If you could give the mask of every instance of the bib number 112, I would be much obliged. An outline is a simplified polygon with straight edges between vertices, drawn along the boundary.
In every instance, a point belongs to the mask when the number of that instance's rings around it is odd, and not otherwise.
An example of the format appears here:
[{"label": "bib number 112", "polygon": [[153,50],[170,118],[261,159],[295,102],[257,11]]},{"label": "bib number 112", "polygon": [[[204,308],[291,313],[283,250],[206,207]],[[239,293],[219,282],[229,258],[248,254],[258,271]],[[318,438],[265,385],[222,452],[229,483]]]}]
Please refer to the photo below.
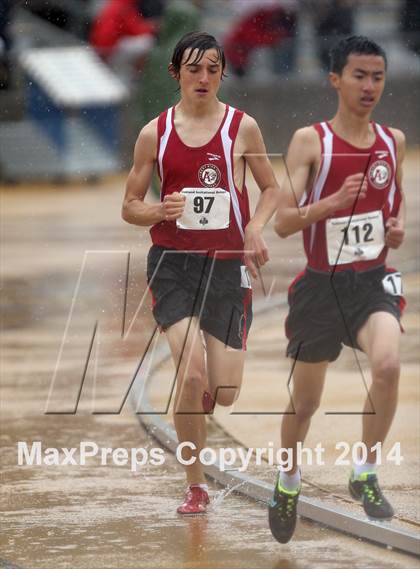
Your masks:
[{"label": "bib number 112", "polygon": [[366,243],[374,241],[371,235],[373,229],[373,225],[370,223],[365,223],[361,228],[358,224],[350,228],[347,227],[340,230],[344,235],[344,244],[349,246],[349,231],[353,231],[355,240],[355,244],[358,244],[362,242]]}]

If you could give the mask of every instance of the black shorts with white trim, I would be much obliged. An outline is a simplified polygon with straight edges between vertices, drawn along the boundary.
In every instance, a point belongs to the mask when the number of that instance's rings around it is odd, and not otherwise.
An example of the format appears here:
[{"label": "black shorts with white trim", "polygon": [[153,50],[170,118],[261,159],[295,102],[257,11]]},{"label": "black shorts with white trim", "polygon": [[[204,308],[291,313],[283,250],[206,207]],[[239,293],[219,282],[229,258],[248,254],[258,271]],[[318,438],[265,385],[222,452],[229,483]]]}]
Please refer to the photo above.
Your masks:
[{"label": "black shorts with white trim", "polygon": [[242,286],[241,271],[242,260],[238,259],[219,259],[200,254],[173,250],[153,245],[149,252],[147,264],[147,274],[148,282],[153,298],[153,313],[156,321],[163,331],[184,318],[198,317],[200,322],[200,328],[233,349],[246,349],[246,340],[252,321],[252,289]]},{"label": "black shorts with white trim", "polygon": [[391,314],[399,321],[405,305],[404,296],[397,294],[392,294],[384,289],[383,280],[393,274],[400,274],[393,270],[381,266],[362,272],[351,270],[344,270],[331,274],[318,272],[308,268],[294,280],[288,291],[289,313],[285,321],[286,334],[288,339],[287,354],[291,358],[310,363],[325,361],[334,361],[339,355],[343,345],[358,349],[357,334],[372,313],[384,311]]}]

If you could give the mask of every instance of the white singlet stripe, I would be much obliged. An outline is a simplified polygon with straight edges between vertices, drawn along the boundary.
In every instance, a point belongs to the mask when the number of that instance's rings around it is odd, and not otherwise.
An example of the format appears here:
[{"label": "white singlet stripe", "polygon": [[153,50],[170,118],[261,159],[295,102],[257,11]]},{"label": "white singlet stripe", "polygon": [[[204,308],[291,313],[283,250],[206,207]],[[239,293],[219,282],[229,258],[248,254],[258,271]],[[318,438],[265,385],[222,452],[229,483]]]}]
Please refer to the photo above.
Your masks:
[{"label": "white singlet stripe", "polygon": [[387,135],[383,129],[379,124],[375,123],[376,129],[380,136],[387,146],[389,150],[393,162],[394,168],[394,174],[390,191],[388,197],[388,201],[391,212],[393,206],[396,189],[395,177],[396,173],[396,158],[394,146],[393,141],[390,136]]},{"label": "white singlet stripe", "polygon": [[[331,131],[324,121],[321,125],[324,131],[323,144],[323,159],[322,166],[313,188],[313,197],[312,201],[315,202],[319,201],[327,177],[330,169],[332,157],[332,149],[333,135]],[[310,246],[310,250],[312,250],[314,239],[315,237],[316,223],[312,223],[311,227]]]},{"label": "white singlet stripe", "polygon": [[165,130],[160,140],[158,163],[162,186],[163,188],[163,158],[172,128],[172,117],[173,107],[168,109],[167,114],[165,126]]},{"label": "white singlet stripe", "polygon": [[305,191],[301,198],[301,199],[298,205],[300,207],[302,207],[306,201],[306,200],[308,196],[306,191]]},{"label": "white singlet stripe", "polygon": [[242,218],[238,198],[234,184],[233,169],[231,158],[232,140],[229,136],[229,130],[235,110],[233,107],[229,107],[228,113],[224,124],[221,131],[221,136],[227,170],[229,189],[231,197],[233,210],[239,231],[244,240],[244,231],[242,225]]}]

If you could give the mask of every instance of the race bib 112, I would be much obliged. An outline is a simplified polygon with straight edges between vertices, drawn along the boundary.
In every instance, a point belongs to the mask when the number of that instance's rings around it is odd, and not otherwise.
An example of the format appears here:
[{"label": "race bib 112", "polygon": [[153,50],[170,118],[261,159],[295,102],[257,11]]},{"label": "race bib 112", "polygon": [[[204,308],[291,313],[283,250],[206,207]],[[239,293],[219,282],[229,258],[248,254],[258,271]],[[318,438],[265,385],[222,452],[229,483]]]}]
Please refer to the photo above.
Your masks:
[{"label": "race bib 112", "polygon": [[338,218],[328,219],[326,223],[326,234],[328,257],[329,265],[342,264],[375,259],[379,256],[384,246],[384,228],[382,210]]}]

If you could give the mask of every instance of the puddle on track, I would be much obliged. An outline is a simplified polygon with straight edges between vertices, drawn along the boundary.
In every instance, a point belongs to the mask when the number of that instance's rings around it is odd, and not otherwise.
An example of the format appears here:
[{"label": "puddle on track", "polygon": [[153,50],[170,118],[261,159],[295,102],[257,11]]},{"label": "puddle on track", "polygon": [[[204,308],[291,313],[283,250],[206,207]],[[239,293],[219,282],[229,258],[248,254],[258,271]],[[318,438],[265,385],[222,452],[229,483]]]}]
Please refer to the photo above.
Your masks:
[{"label": "puddle on track", "polygon": [[[130,281],[136,294],[129,297],[128,306],[132,312],[140,296],[144,269],[143,260],[148,242],[145,237],[140,248],[138,232],[120,223],[118,217],[121,197],[116,185],[114,189],[95,187],[95,194],[88,188],[56,193],[49,191],[7,196],[8,229],[5,246],[7,269],[3,279],[3,300],[6,306],[3,334],[2,425],[2,529],[0,558],[22,569],[59,569],[63,568],[104,569],[226,569],[288,569],[360,567],[367,569],[408,569],[419,565],[413,558],[344,536],[310,522],[299,521],[295,539],[285,546],[274,541],[268,529],[266,507],[214,485],[210,487],[214,505],[205,518],[181,518],[175,514],[185,486],[182,468],[167,451],[163,467],[146,465],[133,474],[127,466],[100,466],[93,460],[85,466],[17,466],[16,442],[42,440],[45,447],[76,447],[82,439],[94,441],[100,446],[130,448],[160,446],[140,427],[128,404],[120,416],[89,415],[84,405],[77,415],[44,415],[44,406],[84,250],[116,248],[133,251],[138,255]],[[98,293],[94,285],[87,290],[78,324],[80,336],[87,335],[85,320]],[[104,380],[102,395],[105,402],[115,399],[115,385],[118,381],[118,368]],[[75,349],[67,363],[70,373],[76,364],[80,353]],[[97,195],[101,200],[101,225],[96,229]],[[139,349],[140,342],[132,342],[128,354],[131,358]],[[66,385],[59,394],[66,396]],[[0,568],[8,565],[0,561]]]}]

